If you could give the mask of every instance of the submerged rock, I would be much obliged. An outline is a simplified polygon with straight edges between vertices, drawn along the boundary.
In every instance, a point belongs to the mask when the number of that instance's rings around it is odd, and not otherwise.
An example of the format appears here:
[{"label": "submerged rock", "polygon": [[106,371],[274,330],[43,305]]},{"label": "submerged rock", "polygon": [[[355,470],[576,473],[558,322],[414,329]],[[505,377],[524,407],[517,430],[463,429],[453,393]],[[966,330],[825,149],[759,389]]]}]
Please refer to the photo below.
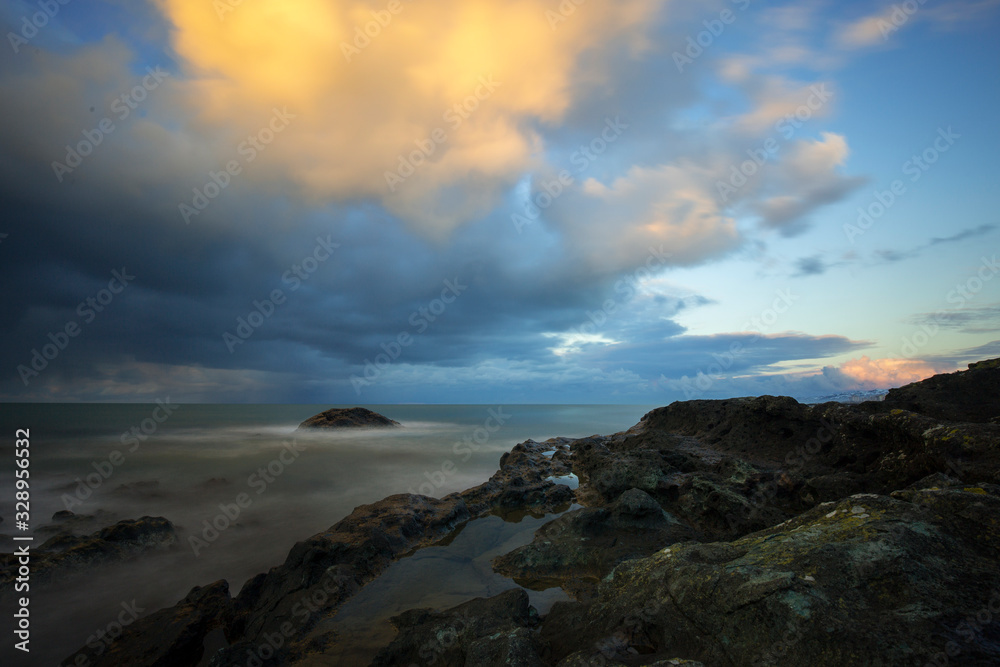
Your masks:
[{"label": "submerged rock", "polygon": [[326,429],[349,428],[400,427],[400,423],[368,409],[357,407],[344,409],[333,408],[318,414],[304,421],[299,425],[298,429]]},{"label": "submerged rock", "polygon": [[[165,518],[145,516],[135,520],[124,520],[89,535],[80,536],[68,531],[59,533],[31,551],[32,583],[46,584],[58,578],[75,574],[89,567],[133,558],[149,551],[172,547],[177,541],[176,531],[172,523]],[[5,554],[1,557],[5,566],[0,579],[0,592],[8,590],[14,581],[16,557],[12,554]],[[66,522],[94,518],[81,515],[63,516],[59,518]]]}]

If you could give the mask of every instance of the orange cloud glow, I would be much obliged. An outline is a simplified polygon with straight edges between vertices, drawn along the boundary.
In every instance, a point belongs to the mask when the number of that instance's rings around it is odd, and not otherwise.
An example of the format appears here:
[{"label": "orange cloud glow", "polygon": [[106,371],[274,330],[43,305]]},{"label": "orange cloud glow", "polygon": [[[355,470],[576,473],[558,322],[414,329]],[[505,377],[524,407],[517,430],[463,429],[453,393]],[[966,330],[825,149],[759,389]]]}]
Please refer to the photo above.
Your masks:
[{"label": "orange cloud glow", "polygon": [[857,382],[861,388],[873,388],[896,387],[922,380],[942,371],[942,369],[922,360],[900,359],[887,358],[873,360],[866,356],[848,361],[839,367],[839,371],[849,378]]},{"label": "orange cloud glow", "polygon": [[[574,85],[601,75],[578,68],[582,53],[610,48],[617,43],[642,44],[643,24],[656,12],[662,0],[626,0],[620,3],[584,3],[555,23],[551,14],[555,5],[548,0],[471,0],[461,3],[429,3],[404,0],[257,0],[236,4],[220,15],[215,3],[198,0],[159,0],[160,8],[174,26],[173,44],[186,69],[185,102],[206,130],[230,129],[234,137],[257,130],[275,106],[297,115],[295,122],[268,151],[267,164],[296,181],[316,199],[378,197],[390,210],[440,235],[494,203],[502,186],[509,186],[540,152],[540,141],[530,122],[557,122],[572,104]],[[403,158],[431,141],[433,150],[406,181],[390,191],[385,173],[397,170]],[[437,128],[445,133],[443,141],[429,139]],[[486,79],[498,83],[488,93],[481,83]],[[461,114],[448,111],[465,104]],[[441,199],[446,188],[452,200]]]}]

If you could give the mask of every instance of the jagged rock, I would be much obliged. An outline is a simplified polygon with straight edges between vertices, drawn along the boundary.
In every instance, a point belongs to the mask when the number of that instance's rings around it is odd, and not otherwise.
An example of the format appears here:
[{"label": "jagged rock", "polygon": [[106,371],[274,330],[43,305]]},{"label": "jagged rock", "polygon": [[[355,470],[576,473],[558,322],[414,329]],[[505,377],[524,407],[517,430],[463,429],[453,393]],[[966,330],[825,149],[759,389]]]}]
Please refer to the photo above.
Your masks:
[{"label": "jagged rock", "polygon": [[919,413],[938,419],[957,422],[1000,423],[1000,358],[969,364],[968,370],[934,376],[926,380],[890,390],[884,400],[885,408],[897,408]]},{"label": "jagged rock", "polygon": [[967,620],[1000,608],[1000,518],[1000,489],[972,487],[966,489],[913,491],[909,501],[867,493],[818,507],[788,522],[729,543],[680,543],[647,558],[623,562],[601,586],[597,599],[589,603],[558,603],[542,625],[541,637],[549,642],[554,662],[582,652],[622,660],[638,652],[654,657],[681,656],[711,664],[752,665],[770,662],[790,665],[923,664],[937,654],[958,648],[961,660],[952,652],[949,664],[992,664],[1000,659],[1000,623],[968,627]]},{"label": "jagged rock", "polygon": [[401,424],[380,414],[364,408],[355,407],[343,409],[333,408],[318,414],[304,421],[299,425],[298,429],[327,429],[350,428],[395,427],[401,426]]},{"label": "jagged rock", "polygon": [[[133,558],[146,551],[169,548],[177,542],[175,527],[166,518],[146,516],[136,520],[124,520],[90,535],[78,536],[68,533],[59,533],[31,551],[32,583],[45,584],[59,577],[72,575],[88,567]],[[11,587],[14,578],[12,566],[16,559],[12,554],[4,554],[3,559],[4,569],[0,579],[0,591],[4,591]]]},{"label": "jagged rock", "polygon": [[[530,440],[518,444],[500,458],[500,468],[486,483],[447,497],[461,497],[475,517],[489,511],[503,516],[509,521],[512,516],[522,513],[538,517],[568,508],[576,494],[567,484],[556,481],[569,475],[572,471],[568,456],[570,439],[558,438],[541,443]],[[556,453],[550,457],[544,455],[554,449]]]},{"label": "jagged rock", "polygon": [[169,665],[197,665],[203,656],[206,635],[217,628],[227,629],[230,625],[233,608],[227,581],[218,581],[205,587],[195,587],[183,600],[173,607],[161,610],[144,617],[125,627],[120,637],[107,643],[94,642],[95,646],[81,649],[60,663],[65,667],[73,667],[83,664],[93,667],[117,667],[123,665],[134,667],[165,667]]},{"label": "jagged rock", "polygon": [[578,595],[589,589],[587,582],[595,584],[623,560],[649,555],[663,546],[693,538],[693,531],[663,510],[652,497],[637,488],[623,493],[607,508],[584,508],[567,513],[537,530],[533,542],[495,559],[492,564],[495,571],[511,578],[524,587],[543,589],[555,584],[570,589]]},{"label": "jagged rock", "polygon": [[539,653],[543,648],[530,630],[538,623],[537,613],[528,603],[528,595],[521,589],[512,589],[491,598],[478,598],[442,612],[425,609],[412,610],[390,619],[399,631],[398,636],[376,656],[370,667],[384,667],[415,664],[432,664],[444,667],[455,665],[475,665],[479,667],[500,667],[508,665],[522,667],[545,667]]},{"label": "jagged rock", "polygon": [[[282,565],[256,577],[246,584],[235,601],[234,627],[230,632],[237,641],[214,658],[212,665],[237,665],[246,663],[248,650],[255,651],[275,633],[283,634],[283,628],[293,628],[297,639],[302,639],[318,621],[331,614],[361,586],[380,574],[393,560],[414,549],[440,539],[471,517],[465,504],[459,497],[441,500],[408,494],[398,494],[369,505],[360,506],[350,515],[327,530],[295,545]],[[315,649],[308,646],[296,646],[294,638],[282,647],[274,661],[279,663],[285,655]]]}]

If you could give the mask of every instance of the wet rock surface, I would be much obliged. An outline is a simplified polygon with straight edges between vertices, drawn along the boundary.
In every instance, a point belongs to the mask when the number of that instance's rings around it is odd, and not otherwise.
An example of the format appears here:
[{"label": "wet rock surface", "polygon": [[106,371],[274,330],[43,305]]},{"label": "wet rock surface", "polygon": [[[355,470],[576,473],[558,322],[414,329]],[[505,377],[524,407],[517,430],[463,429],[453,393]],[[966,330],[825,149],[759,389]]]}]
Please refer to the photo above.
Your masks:
[{"label": "wet rock surface", "polygon": [[605,508],[585,508],[569,512],[539,529],[533,542],[494,560],[494,570],[512,578],[519,584],[528,588],[541,589],[557,585],[578,597],[585,595],[621,561],[651,554],[663,545],[691,539],[694,532],[661,508],[651,496],[638,489],[630,489]]},{"label": "wet rock surface", "polygon": [[478,598],[443,612],[426,609],[412,610],[392,619],[393,624],[399,629],[399,636],[377,655],[372,663],[373,667],[388,667],[396,665],[429,664],[522,665],[526,667],[542,667],[545,663],[538,657],[542,647],[532,630],[539,624],[534,608],[529,607],[527,594],[522,589],[512,589],[491,598]]},{"label": "wet rock surface", "polygon": [[539,616],[520,587],[443,610],[413,609],[392,619],[399,633],[377,656],[375,665],[835,665],[1000,665],[1000,465],[1000,364],[995,360],[902,388],[879,403],[802,405],[786,396],[680,402],[652,411],[629,430],[607,436],[520,443],[501,458],[499,470],[485,484],[439,499],[403,494],[360,508],[329,529],[295,545],[282,565],[252,579],[234,600],[221,593],[159,612],[186,641],[172,643],[141,622],[128,629],[130,640],[155,646],[128,664],[183,664],[204,632],[223,630],[229,646],[212,654],[212,665],[326,664],[324,654],[339,637],[311,630],[393,562],[425,546],[445,543],[464,522],[493,513],[507,520],[565,512],[536,531],[533,541],[494,558],[494,568],[526,587],[558,585],[575,598]]},{"label": "wet rock surface", "polygon": [[341,409],[335,408],[324,411],[300,423],[299,429],[307,430],[312,429],[370,428],[383,427],[400,427],[400,423],[368,409],[358,407]]}]

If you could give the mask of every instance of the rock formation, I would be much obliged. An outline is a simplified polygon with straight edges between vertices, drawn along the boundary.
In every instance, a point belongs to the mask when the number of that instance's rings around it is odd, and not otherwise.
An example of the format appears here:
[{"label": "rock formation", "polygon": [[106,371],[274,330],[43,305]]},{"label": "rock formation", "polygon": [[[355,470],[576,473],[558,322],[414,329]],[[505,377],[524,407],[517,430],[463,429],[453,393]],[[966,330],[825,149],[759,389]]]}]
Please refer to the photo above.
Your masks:
[{"label": "rock formation", "polygon": [[333,408],[318,414],[302,422],[298,429],[328,429],[351,428],[400,427],[400,423],[368,409],[357,407],[344,409]]},{"label": "rock formation", "polygon": [[[230,645],[211,656],[211,665],[324,664],[324,654],[341,639],[320,623],[397,559],[452,536],[461,523],[493,513],[507,518],[562,513],[538,529],[532,542],[495,558],[493,566],[527,589],[557,584],[574,598],[539,616],[520,587],[443,610],[413,609],[391,619],[399,634],[378,653],[373,665],[411,664],[552,667],[580,665],[1000,665],[1000,373],[1000,363],[992,361],[892,391],[883,403],[802,405],[783,396],[680,402],[648,412],[633,428],[614,435],[520,443],[501,458],[499,471],[482,485],[438,499],[402,494],[359,508],[330,529],[295,545],[282,565],[252,579],[233,600],[220,584],[128,627],[121,646],[145,646],[129,665],[194,664],[199,638],[221,627]],[[94,657],[93,665],[121,664],[122,654]],[[576,489],[562,483],[572,472],[580,482]]]}]

